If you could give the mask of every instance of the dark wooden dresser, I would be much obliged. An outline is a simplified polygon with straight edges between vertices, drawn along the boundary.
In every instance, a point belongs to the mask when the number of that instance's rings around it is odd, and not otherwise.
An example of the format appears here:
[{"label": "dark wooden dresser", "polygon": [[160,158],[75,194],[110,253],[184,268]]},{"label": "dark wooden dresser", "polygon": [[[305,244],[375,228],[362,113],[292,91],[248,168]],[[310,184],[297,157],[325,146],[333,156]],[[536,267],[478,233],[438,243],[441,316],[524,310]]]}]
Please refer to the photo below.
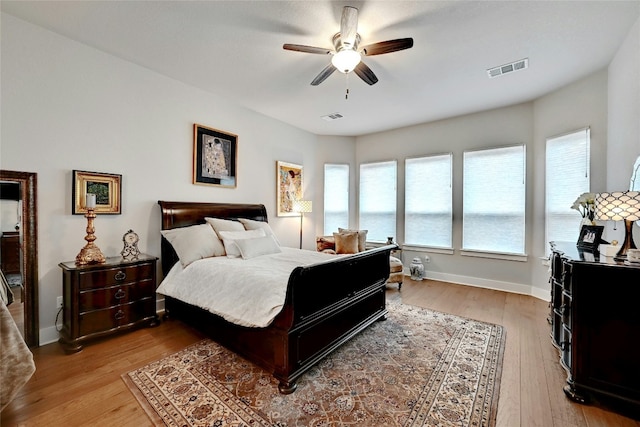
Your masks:
[{"label": "dark wooden dresser", "polygon": [[121,257],[108,257],[106,263],[81,266],[76,266],[74,261],[59,263],[63,273],[63,324],[59,341],[67,353],[80,352],[85,341],[141,326],[156,326],[158,321],[156,313],[156,257],[141,254],[137,259],[126,260]]},{"label": "dark wooden dresser", "polygon": [[19,232],[15,232],[3,232],[0,241],[1,267],[4,274],[21,274],[21,249]]},{"label": "dark wooden dresser", "polygon": [[559,350],[561,364],[567,372],[567,383],[564,388],[565,394],[573,400],[582,403],[594,401],[633,418],[640,419],[640,310],[637,296],[640,290],[640,267],[624,264],[591,252],[579,250],[574,243],[551,242],[552,255],[550,320],[552,327],[552,342]]}]

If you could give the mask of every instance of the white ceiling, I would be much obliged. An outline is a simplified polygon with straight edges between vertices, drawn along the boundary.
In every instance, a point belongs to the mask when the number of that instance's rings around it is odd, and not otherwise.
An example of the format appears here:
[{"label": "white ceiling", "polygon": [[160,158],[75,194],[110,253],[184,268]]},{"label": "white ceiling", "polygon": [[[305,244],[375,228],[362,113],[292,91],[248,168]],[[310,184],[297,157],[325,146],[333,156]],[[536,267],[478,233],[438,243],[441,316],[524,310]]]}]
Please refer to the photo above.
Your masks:
[{"label": "white ceiling", "polygon": [[[227,98],[235,103],[316,134],[325,135],[360,135],[474,112],[529,101],[607,66],[640,13],[640,1],[308,1],[1,1],[2,11],[175,79]],[[361,46],[395,38],[414,37],[413,49],[365,58],[365,62],[378,76],[380,82],[370,87],[352,73],[347,77],[337,71],[320,85],[313,88],[309,83],[330,62],[330,57],[282,50],[284,42],[331,48],[331,38],[339,29],[342,9],[345,4],[359,8],[358,31],[362,38]],[[529,69],[492,79],[487,78],[486,69],[529,57]],[[340,112],[345,117],[328,123],[320,116]],[[344,100],[347,84],[350,91],[349,100]]]}]

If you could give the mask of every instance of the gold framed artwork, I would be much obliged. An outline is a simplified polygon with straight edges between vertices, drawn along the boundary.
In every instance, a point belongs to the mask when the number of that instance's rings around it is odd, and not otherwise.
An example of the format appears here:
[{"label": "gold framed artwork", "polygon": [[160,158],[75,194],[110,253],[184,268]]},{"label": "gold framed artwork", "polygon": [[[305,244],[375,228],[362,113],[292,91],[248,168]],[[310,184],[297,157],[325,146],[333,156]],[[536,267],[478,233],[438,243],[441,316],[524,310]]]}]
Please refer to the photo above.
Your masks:
[{"label": "gold framed artwork", "polygon": [[279,161],[277,161],[277,172],[276,176],[277,182],[277,216],[299,216],[299,212],[294,212],[293,203],[296,200],[301,200],[303,195],[303,167],[300,165]]},{"label": "gold framed artwork", "polygon": [[73,170],[73,185],[72,214],[84,215],[87,211],[86,206],[87,194],[95,194],[95,208],[94,212],[97,214],[121,214],[121,191],[122,175],[116,174],[93,172]]},{"label": "gold framed artwork", "polygon": [[193,176],[193,184],[212,185],[231,188],[237,187],[237,150],[238,136],[216,129],[203,126],[198,124],[194,124]]}]

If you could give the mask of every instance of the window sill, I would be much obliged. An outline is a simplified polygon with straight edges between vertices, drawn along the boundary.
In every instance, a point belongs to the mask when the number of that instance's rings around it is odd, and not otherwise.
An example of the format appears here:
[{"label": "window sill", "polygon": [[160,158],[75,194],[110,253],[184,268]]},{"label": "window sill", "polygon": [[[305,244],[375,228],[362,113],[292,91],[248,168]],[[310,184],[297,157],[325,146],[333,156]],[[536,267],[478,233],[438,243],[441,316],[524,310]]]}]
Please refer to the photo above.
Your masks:
[{"label": "window sill", "polygon": [[452,255],[454,254],[454,249],[452,248],[440,247],[436,247],[416,245],[406,244],[408,245],[402,245],[402,249],[408,251],[412,251],[430,253],[434,253]]},{"label": "window sill", "polygon": [[486,258],[503,260],[523,262],[527,262],[528,258],[527,254],[502,253],[496,252],[492,252],[469,250],[463,249],[459,252],[462,256],[466,256]]}]

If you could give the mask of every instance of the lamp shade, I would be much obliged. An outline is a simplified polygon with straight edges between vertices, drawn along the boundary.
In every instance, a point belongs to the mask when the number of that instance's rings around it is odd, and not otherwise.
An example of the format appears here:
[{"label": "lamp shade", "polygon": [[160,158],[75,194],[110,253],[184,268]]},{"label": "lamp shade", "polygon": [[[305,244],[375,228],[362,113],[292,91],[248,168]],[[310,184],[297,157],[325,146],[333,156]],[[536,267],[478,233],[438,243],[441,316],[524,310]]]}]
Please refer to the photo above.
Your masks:
[{"label": "lamp shade", "polygon": [[640,192],[634,191],[602,193],[596,194],[595,203],[595,218],[601,220],[622,221],[620,220],[635,221],[640,220]]},{"label": "lamp shade", "polygon": [[295,212],[304,213],[308,213],[312,212],[312,201],[306,200],[296,200],[293,205],[293,209]]},{"label": "lamp shade", "polygon": [[335,66],[337,70],[343,73],[349,73],[360,63],[361,59],[361,54],[354,50],[349,49],[345,49],[340,51],[333,55],[331,59],[332,64]]}]

